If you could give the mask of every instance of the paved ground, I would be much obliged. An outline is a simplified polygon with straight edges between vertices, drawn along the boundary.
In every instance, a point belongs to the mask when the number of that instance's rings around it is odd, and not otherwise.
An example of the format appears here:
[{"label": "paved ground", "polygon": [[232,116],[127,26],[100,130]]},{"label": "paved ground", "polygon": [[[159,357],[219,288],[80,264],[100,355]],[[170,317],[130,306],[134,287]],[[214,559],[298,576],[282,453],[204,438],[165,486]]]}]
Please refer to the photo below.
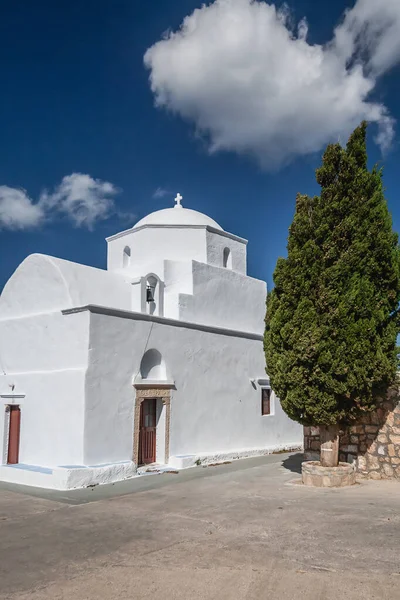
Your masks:
[{"label": "paved ground", "polygon": [[370,482],[341,490],[319,490],[292,484],[298,478],[299,456],[275,455],[267,457],[239,461],[230,465],[192,469],[178,474],[145,477],[121,484],[68,493],[29,491],[29,495],[18,492],[10,485],[0,486],[0,598],[16,600],[129,600],[133,599],[170,600],[302,600],[400,599],[400,484],[395,482]]}]

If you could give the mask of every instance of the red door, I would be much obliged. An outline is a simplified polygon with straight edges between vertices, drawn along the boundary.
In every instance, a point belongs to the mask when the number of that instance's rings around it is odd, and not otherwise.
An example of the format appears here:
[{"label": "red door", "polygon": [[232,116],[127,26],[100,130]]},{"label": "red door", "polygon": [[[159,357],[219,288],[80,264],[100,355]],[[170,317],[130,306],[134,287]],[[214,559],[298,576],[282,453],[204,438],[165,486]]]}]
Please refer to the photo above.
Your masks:
[{"label": "red door", "polygon": [[141,403],[140,414],[139,447],[139,464],[148,464],[156,462],[156,399],[146,399]]},{"label": "red door", "polygon": [[19,461],[19,452],[20,430],[20,426],[21,414],[19,406],[10,406],[9,434],[8,445],[8,453],[7,464],[17,464]]}]

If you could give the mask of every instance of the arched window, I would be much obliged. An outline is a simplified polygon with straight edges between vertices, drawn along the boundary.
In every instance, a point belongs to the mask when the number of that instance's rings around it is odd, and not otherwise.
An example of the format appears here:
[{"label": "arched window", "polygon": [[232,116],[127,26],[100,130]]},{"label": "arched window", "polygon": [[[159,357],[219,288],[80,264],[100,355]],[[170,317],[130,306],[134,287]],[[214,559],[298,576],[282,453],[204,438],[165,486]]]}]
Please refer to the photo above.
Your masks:
[{"label": "arched window", "polygon": [[225,247],[223,253],[223,267],[225,268],[232,269],[232,257],[230,249],[227,247]]},{"label": "arched window", "polygon": [[166,368],[165,363],[160,352],[156,349],[150,349],[145,352],[142,358],[140,366],[140,376],[142,380],[166,380]]},{"label": "arched window", "polygon": [[123,267],[127,267],[130,265],[131,255],[131,250],[129,246],[125,246],[124,250],[123,251]]}]

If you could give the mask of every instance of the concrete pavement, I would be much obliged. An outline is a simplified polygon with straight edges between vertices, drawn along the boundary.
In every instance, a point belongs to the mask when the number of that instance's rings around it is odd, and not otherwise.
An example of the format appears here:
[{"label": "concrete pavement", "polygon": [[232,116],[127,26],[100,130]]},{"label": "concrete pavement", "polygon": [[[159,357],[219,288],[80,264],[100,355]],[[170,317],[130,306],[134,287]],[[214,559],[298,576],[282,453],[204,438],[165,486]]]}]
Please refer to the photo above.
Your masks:
[{"label": "concrete pavement", "polygon": [[68,493],[28,490],[30,495],[22,494],[7,486],[0,486],[0,598],[12,600],[122,599],[183,600],[195,599],[276,600],[308,599],[341,600],[400,599],[400,485],[396,482],[368,482],[341,490],[307,488],[292,482],[299,479],[300,456],[274,455],[267,457],[238,461],[229,465],[188,470],[178,474],[150,476],[115,485]]}]

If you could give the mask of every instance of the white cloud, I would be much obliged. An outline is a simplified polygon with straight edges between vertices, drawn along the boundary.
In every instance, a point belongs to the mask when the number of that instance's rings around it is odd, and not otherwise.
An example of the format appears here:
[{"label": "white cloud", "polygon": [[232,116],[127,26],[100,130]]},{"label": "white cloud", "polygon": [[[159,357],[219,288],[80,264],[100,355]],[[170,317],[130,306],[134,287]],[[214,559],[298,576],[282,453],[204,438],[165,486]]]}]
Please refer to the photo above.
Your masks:
[{"label": "white cloud", "polygon": [[42,207],[32,201],[27,194],[25,190],[9,187],[4,185],[0,187],[0,229],[5,228],[13,230],[17,230],[37,227],[44,219],[44,212]]},{"label": "white cloud", "polygon": [[204,6],[185,18],[178,32],[171,32],[147,50],[143,61],[150,70],[150,82],[157,106],[169,110],[194,123],[198,133],[206,138],[210,153],[224,150],[253,155],[265,167],[273,168],[289,161],[294,157],[318,151],[329,142],[344,139],[363,118],[379,125],[377,141],[384,149],[392,141],[394,121],[383,104],[369,99],[379,77],[400,61],[400,0],[358,0],[353,8],[345,13],[330,42],[326,46],[307,43],[308,25],[305,18],[300,21],[295,32],[291,24],[292,19],[286,7],[279,10],[272,4],[256,0],[216,0],[212,4]]},{"label": "white cloud", "polygon": [[61,182],[52,193],[45,190],[36,203],[30,198],[25,190],[6,186],[0,186],[0,229],[27,229],[37,227],[46,221],[52,220],[61,215],[65,216],[77,227],[85,227],[92,230],[96,222],[106,219],[114,213],[118,213],[115,208],[113,197],[120,191],[111,183],[93,178],[88,175],[79,173],[74,173],[63,178]]},{"label": "white cloud", "polygon": [[158,187],[154,192],[152,197],[155,198],[162,198],[166,196],[170,193],[169,191],[161,187]]},{"label": "white cloud", "polygon": [[346,60],[359,59],[364,65],[367,73],[377,76],[382,74],[399,62],[400,56],[400,0],[358,0],[352,9],[346,11],[343,21],[335,30],[335,46],[341,56]]},{"label": "white cloud", "polygon": [[44,207],[49,211],[55,210],[66,215],[76,227],[86,227],[91,230],[97,221],[107,219],[113,211],[114,207],[114,202],[113,197],[118,193],[118,189],[111,183],[95,179],[86,174],[74,173],[64,177],[58,187],[51,193],[44,191],[40,196],[39,204]]}]

